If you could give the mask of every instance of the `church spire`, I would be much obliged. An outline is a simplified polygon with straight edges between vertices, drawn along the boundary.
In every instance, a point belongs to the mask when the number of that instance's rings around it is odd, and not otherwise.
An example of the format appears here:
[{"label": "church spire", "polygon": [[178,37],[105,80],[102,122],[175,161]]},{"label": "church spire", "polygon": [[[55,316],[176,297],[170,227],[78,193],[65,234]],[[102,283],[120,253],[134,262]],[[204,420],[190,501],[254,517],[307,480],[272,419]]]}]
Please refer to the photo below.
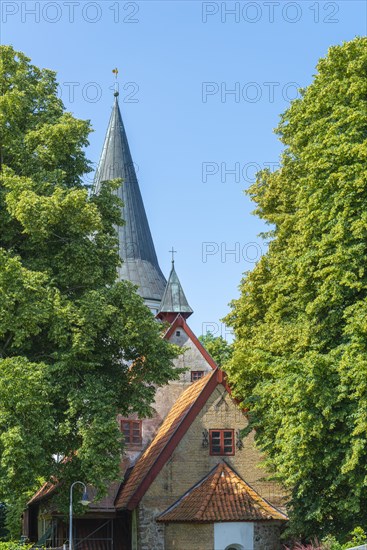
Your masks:
[{"label": "church spire", "polygon": [[174,319],[179,313],[186,319],[194,312],[189,305],[176,272],[174,264],[174,254],[175,252],[173,248],[170,252],[172,255],[172,267],[159,310],[157,317],[162,320],[165,320],[172,323]]},{"label": "church spire", "polygon": [[134,166],[118,102],[118,92],[115,87],[115,99],[98,168],[94,182],[94,192],[98,193],[102,181],[118,178],[123,180],[117,191],[124,204],[122,208],[122,217],[125,223],[122,227],[118,227],[119,245],[119,252],[123,263],[119,271],[119,280],[128,280],[137,285],[139,294],[143,297],[147,305],[154,311],[158,310],[165,289],[166,281],[159,266]]}]

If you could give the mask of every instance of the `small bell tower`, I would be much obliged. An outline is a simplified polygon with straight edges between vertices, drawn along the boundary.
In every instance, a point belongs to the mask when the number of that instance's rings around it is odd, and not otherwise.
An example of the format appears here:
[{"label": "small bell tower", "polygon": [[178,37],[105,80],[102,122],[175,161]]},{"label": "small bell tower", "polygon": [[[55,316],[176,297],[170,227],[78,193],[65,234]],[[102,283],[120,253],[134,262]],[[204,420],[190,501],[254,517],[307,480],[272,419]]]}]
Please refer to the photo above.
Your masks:
[{"label": "small bell tower", "polygon": [[189,305],[176,272],[174,264],[174,254],[177,252],[172,248],[171,252],[172,256],[172,267],[157,316],[158,319],[172,323],[179,313],[185,320],[194,312]]}]

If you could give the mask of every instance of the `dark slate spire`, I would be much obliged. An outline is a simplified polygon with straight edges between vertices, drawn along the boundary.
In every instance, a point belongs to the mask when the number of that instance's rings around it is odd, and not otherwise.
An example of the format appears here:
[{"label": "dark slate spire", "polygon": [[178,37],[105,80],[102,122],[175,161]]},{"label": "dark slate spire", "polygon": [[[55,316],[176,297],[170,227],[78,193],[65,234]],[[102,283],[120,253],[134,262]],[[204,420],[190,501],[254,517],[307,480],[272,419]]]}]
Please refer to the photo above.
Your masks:
[{"label": "dark slate spire", "polygon": [[115,101],[108,127],[100,160],[94,183],[94,192],[98,193],[101,182],[116,178],[122,178],[123,181],[117,192],[124,204],[122,211],[122,216],[125,221],[125,225],[118,228],[120,257],[124,261],[119,271],[119,279],[131,281],[139,287],[138,292],[145,300],[149,307],[157,309],[164,293],[166,281],[159,266],[142,199],[129,146],[118,103],[118,92],[115,92]]},{"label": "dark slate spire", "polygon": [[168,281],[166,286],[159,310],[158,315],[159,318],[172,322],[179,312],[184,318],[188,318],[193,312],[192,308],[189,305],[180,282],[174,267],[174,259],[172,259],[172,266]]}]

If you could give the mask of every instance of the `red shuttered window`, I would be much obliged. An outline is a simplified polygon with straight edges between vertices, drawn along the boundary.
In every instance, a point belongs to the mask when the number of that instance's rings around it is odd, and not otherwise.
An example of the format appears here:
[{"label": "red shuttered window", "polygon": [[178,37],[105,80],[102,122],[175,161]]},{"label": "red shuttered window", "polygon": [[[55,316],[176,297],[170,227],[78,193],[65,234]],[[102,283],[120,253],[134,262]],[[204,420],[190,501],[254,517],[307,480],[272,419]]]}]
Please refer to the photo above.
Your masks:
[{"label": "red shuttered window", "polygon": [[234,436],[234,429],[215,429],[209,430],[210,448],[210,454],[216,456],[231,455],[235,455]]}]

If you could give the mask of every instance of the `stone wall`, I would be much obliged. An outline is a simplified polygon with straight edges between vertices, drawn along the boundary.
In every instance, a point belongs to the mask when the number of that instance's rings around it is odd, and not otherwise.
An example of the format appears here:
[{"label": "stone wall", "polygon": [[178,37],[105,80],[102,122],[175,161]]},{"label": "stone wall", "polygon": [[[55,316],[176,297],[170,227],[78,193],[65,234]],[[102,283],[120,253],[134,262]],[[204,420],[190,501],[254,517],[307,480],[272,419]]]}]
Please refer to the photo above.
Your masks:
[{"label": "stone wall", "polygon": [[282,546],[279,542],[280,533],[282,528],[279,522],[254,522],[254,550],[279,550]]},{"label": "stone wall", "polygon": [[141,504],[139,507],[138,520],[138,546],[139,550],[165,550],[164,531],[164,525],[156,522],[155,519],[159,513],[159,509],[153,508],[155,507],[148,508]]}]

